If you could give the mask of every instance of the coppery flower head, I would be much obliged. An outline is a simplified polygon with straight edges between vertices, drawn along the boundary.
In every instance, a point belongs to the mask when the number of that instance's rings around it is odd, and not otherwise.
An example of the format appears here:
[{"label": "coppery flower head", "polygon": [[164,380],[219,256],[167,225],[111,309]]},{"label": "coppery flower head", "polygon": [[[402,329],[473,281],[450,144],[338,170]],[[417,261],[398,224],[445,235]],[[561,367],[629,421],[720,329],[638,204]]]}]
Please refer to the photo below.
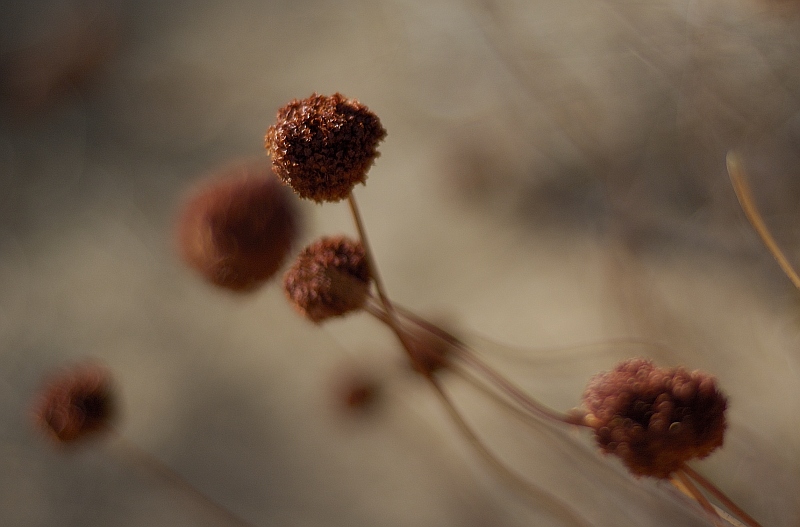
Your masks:
[{"label": "coppery flower head", "polygon": [[177,232],[180,251],[186,263],[215,285],[238,292],[246,292],[254,289],[273,276],[284,262],[298,231],[298,216],[289,194],[280,184],[265,163],[243,163],[227,168],[221,177],[205,184],[188,201],[179,219]]},{"label": "coppery flower head", "polygon": [[57,442],[68,443],[81,439],[88,435],[107,430],[115,416],[115,398],[110,372],[105,368],[95,363],[86,363],[66,369],[50,378],[43,386],[34,404],[33,413],[35,423],[39,429]]},{"label": "coppery flower head", "polygon": [[586,423],[594,429],[596,442],[604,452],[618,456],[634,475],[667,478],[690,459],[703,458],[722,445],[726,426],[727,397],[719,390],[715,378],[706,373],[678,368],[659,368],[647,359],[636,358],[621,362],[612,371],[601,373],[592,378],[583,396],[584,407],[587,411]]},{"label": "coppery flower head", "polygon": [[338,201],[347,197],[357,183],[365,183],[366,173],[378,156],[377,145],[387,135],[377,116],[356,100],[346,98],[337,92],[331,96],[318,95],[314,93],[308,99],[294,100],[279,110],[276,123],[266,131],[265,146],[273,162],[273,169],[283,182],[291,186],[300,197],[318,202],[327,201]]},{"label": "coppery flower head", "polygon": [[361,243],[342,236],[336,237],[323,237],[304,249],[284,276],[284,288],[289,299],[300,312],[315,323],[319,323],[331,317],[341,316],[351,311],[360,309],[366,300],[369,292],[370,278],[364,248]]}]

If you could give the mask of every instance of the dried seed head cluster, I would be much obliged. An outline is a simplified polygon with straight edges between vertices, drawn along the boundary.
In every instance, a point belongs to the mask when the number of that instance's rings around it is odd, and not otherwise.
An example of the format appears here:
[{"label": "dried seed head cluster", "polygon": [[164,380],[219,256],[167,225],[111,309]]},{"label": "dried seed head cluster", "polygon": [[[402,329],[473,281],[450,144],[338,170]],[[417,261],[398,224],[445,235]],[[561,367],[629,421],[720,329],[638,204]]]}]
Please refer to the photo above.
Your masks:
[{"label": "dried seed head cluster", "polygon": [[369,292],[370,276],[364,248],[361,243],[342,236],[336,237],[323,237],[304,249],[284,277],[284,285],[287,296],[293,304],[304,316],[317,323],[332,317],[341,316],[351,311],[360,309],[366,300]]},{"label": "dried seed head cluster", "polygon": [[102,366],[92,363],[87,363],[70,368],[54,376],[43,386],[34,405],[33,414],[37,427],[57,442],[68,443],[107,429],[115,415],[115,400],[110,372]]},{"label": "dried seed head cluster", "polygon": [[611,371],[598,374],[590,382],[584,394],[583,401],[588,414],[586,421],[595,431],[596,440],[603,452],[619,456],[634,475],[667,478],[682,466],[686,460],[705,457],[722,445],[726,422],[725,414],[727,399],[719,390],[715,378],[703,372],[689,371],[681,367],[669,369],[656,367],[650,360],[637,358],[621,362]]},{"label": "dried seed head cluster", "polygon": [[306,99],[294,100],[279,110],[276,123],[266,131],[265,146],[272,160],[275,173],[301,197],[319,202],[326,201],[338,201],[347,197],[356,183],[365,183],[366,173],[378,156],[377,145],[387,135],[377,116],[356,100],[346,98],[337,92],[332,97],[315,94]]},{"label": "dried seed head cluster", "polygon": [[299,220],[290,195],[277,180],[265,164],[244,163],[231,167],[222,173],[222,177],[206,184],[187,202],[178,224],[178,242],[184,260],[210,282],[220,287],[239,292],[251,291],[276,273],[285,260],[297,235]]}]

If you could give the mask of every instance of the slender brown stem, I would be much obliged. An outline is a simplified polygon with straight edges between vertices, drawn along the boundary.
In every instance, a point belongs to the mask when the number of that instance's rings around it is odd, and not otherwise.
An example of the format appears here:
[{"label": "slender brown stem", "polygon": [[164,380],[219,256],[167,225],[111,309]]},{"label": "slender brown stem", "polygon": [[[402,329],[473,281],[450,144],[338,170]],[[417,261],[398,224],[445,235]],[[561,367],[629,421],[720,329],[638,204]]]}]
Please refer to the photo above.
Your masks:
[{"label": "slender brown stem", "polygon": [[365,254],[371,278],[375,284],[378,295],[388,312],[392,312],[391,304],[378,271],[377,265],[372,252],[362,218],[354,196],[351,191],[348,197],[348,202],[362,246],[364,247]]},{"label": "slender brown stem", "polygon": [[508,480],[527,494],[538,499],[540,503],[548,504],[553,513],[562,518],[567,518],[576,525],[588,527],[588,523],[566,504],[556,497],[529,481],[519,473],[511,469],[492,452],[477,435],[472,427],[468,424],[445,391],[437,378],[429,375],[428,379],[449,415],[462,434],[485,461],[504,478]]},{"label": "slender brown stem", "polygon": [[758,522],[737,505],[709,480],[684,463],[682,470],[690,477],[705,489],[725,507],[750,527],[763,527]]},{"label": "slender brown stem", "polygon": [[234,512],[205,494],[166,464],[124,437],[116,431],[111,430],[116,439],[115,443],[118,453],[125,458],[133,465],[138,466],[150,471],[165,480],[168,484],[184,493],[210,513],[215,515],[224,520],[229,524],[244,527],[256,527],[256,525],[246,520]]},{"label": "slender brown stem", "polygon": [[471,353],[463,353],[458,356],[475,369],[480,372],[511,398],[528,411],[540,417],[563,423],[574,425],[587,426],[582,420],[577,420],[572,415],[559,413],[538,402]]},{"label": "slender brown stem", "polygon": [[376,262],[371,249],[361,215],[354,196],[351,192],[348,196],[348,202],[360,240],[364,249],[370,276],[376,288],[378,295],[388,317],[383,321],[392,329],[403,347],[410,355],[413,355],[410,343],[407,336],[401,327],[396,313],[392,303],[389,298],[379,274]]},{"label": "slender brown stem", "polygon": [[[683,470],[678,470],[675,474],[680,483],[689,493],[693,499],[695,499],[709,516],[710,516],[716,527],[725,527],[722,523],[722,519],[714,507],[689,478]],[[679,486],[673,481],[673,485],[674,485],[681,490]]]},{"label": "slender brown stem", "polygon": [[[455,336],[438,326],[414,314],[407,309],[398,306],[397,311],[407,320],[415,324],[422,329],[441,339],[459,353],[456,355],[485,379],[529,413],[539,418],[573,425],[588,426],[578,415],[564,414],[551,409],[537,401],[482,361],[470,350],[468,346]],[[367,303],[364,309],[384,323],[389,323],[389,314],[373,304]]]}]

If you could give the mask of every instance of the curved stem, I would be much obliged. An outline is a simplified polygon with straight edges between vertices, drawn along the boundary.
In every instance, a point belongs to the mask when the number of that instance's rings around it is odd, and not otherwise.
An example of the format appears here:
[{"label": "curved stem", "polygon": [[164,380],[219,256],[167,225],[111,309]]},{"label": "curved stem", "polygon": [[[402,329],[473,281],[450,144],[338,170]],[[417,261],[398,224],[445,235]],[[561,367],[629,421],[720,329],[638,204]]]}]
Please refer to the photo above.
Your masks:
[{"label": "curved stem", "polygon": [[213,499],[201,491],[173,469],[148,452],[124,437],[115,430],[111,430],[116,439],[117,451],[132,464],[145,468],[163,479],[170,485],[184,493],[209,512],[223,519],[229,524],[244,527],[256,527],[256,525],[246,520],[228,508]]},{"label": "curved stem", "polygon": [[[493,386],[508,397],[525,410],[536,417],[568,424],[582,426],[588,426],[579,415],[560,413],[538,402],[522,390],[478,358],[460,339],[438,326],[414,314],[407,309],[397,306],[397,310],[405,319],[442,340],[458,352],[457,356]],[[385,323],[389,323],[389,314],[383,311],[373,303],[368,303],[364,306],[368,312]]]},{"label": "curved stem", "polygon": [[730,151],[726,158],[728,173],[738,200],[742,209],[756,232],[788,278],[790,279],[796,288],[800,289],[800,278],[772,235],[758,209],[753,198],[740,158],[735,152]]},{"label": "curved stem", "polygon": [[573,524],[586,527],[590,525],[567,505],[558,498],[529,481],[520,474],[510,468],[494,454],[477,435],[458,410],[437,379],[431,375],[428,379],[449,415],[462,434],[485,461],[503,477],[518,487],[527,494],[550,505],[552,512],[562,518],[567,517]]}]

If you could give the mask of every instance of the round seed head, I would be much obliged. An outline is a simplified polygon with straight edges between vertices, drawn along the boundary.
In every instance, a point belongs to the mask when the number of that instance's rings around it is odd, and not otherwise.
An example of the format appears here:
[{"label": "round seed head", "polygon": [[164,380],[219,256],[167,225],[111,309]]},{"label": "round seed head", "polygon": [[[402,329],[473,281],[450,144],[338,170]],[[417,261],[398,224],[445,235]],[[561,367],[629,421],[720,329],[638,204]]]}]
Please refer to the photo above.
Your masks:
[{"label": "round seed head", "polygon": [[57,442],[69,443],[108,429],[112,420],[115,416],[115,399],[111,376],[107,369],[95,363],[86,363],[65,370],[49,379],[43,386],[34,404],[33,415],[37,428]]},{"label": "round seed head", "polygon": [[595,430],[595,439],[603,452],[618,456],[634,475],[668,478],[687,460],[706,457],[723,443],[726,420],[727,397],[719,390],[715,378],[703,372],[687,370],[681,367],[669,369],[656,367],[651,361],[639,357],[621,362],[612,371],[600,373],[591,379],[583,397],[584,406],[587,411],[586,423]]},{"label": "round seed head", "polygon": [[289,299],[300,312],[315,323],[319,323],[331,317],[341,316],[351,311],[360,309],[366,300],[369,292],[369,272],[363,245],[359,242],[340,236],[321,238],[303,250],[284,277],[284,288]]},{"label": "round seed head", "polygon": [[318,202],[342,200],[348,196],[356,183],[365,183],[367,171],[378,156],[377,145],[387,135],[377,116],[356,100],[346,98],[337,92],[332,97],[315,94],[306,99],[294,100],[279,110],[276,123],[266,131],[265,146],[272,160],[274,171],[284,183],[292,187],[300,197]]},{"label": "round seed head", "polygon": [[297,235],[299,219],[290,195],[277,180],[265,164],[246,163],[229,167],[220,177],[206,183],[188,201],[178,221],[177,235],[180,252],[185,262],[213,284],[237,292],[251,291],[273,276],[283,263]]}]

